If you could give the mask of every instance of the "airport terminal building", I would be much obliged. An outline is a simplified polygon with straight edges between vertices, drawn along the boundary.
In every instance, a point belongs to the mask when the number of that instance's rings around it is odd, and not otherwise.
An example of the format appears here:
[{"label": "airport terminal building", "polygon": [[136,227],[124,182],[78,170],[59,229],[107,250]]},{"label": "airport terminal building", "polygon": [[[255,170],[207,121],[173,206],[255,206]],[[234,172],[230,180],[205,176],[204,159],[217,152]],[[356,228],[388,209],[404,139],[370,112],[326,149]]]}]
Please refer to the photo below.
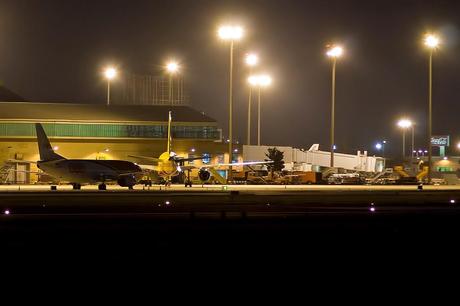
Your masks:
[{"label": "airport terminal building", "polygon": [[[38,148],[36,140],[35,123],[42,123],[54,149],[61,155],[70,158],[95,159],[116,159],[137,161],[128,155],[157,157],[166,150],[168,112],[172,110],[172,149],[177,155],[187,157],[206,156],[202,163],[228,162],[227,145],[222,139],[222,133],[215,120],[187,106],[143,105],[112,105],[56,103],[0,102],[0,159],[3,163],[1,171],[1,183],[35,183],[46,176],[37,175],[36,161],[39,160]],[[238,159],[238,155],[234,153],[233,160]],[[198,165],[202,161],[195,161]]]}]

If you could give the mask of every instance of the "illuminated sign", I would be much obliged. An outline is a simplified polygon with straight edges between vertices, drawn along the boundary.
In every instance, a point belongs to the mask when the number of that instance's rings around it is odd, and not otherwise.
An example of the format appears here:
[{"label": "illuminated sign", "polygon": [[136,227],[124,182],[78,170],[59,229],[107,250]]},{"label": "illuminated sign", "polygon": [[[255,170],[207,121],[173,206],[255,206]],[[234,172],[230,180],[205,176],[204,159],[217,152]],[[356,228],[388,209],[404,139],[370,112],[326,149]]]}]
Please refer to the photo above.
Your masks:
[{"label": "illuminated sign", "polygon": [[445,136],[432,136],[431,141],[432,146],[449,146],[450,142],[449,140],[450,140],[448,135],[443,135]]}]

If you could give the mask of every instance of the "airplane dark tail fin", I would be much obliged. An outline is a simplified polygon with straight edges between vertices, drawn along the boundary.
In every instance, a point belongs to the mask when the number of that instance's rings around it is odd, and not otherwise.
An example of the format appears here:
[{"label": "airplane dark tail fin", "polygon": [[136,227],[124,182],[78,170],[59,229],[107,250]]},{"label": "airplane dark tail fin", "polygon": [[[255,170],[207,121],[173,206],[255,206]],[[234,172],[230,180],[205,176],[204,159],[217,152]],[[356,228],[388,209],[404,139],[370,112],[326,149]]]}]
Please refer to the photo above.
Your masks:
[{"label": "airplane dark tail fin", "polygon": [[42,161],[50,161],[54,160],[65,159],[65,158],[54,152],[52,148],[48,138],[41,124],[36,122],[35,127],[36,125],[36,130],[40,159]]}]

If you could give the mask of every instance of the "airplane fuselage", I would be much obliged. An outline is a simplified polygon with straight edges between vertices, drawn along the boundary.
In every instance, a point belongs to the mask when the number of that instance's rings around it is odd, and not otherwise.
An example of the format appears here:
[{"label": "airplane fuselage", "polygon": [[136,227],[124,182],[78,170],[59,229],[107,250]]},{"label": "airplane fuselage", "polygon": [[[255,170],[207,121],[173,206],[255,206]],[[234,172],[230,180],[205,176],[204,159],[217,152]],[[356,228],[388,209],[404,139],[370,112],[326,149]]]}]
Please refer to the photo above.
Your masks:
[{"label": "airplane fuselage", "polygon": [[138,180],[142,177],[143,173],[141,168],[131,162],[119,160],[95,160],[73,159],[61,159],[63,160],[42,161],[38,161],[37,165],[39,169],[61,181],[82,184],[88,184],[101,183],[109,181],[116,181],[123,179],[128,182],[134,182]]}]

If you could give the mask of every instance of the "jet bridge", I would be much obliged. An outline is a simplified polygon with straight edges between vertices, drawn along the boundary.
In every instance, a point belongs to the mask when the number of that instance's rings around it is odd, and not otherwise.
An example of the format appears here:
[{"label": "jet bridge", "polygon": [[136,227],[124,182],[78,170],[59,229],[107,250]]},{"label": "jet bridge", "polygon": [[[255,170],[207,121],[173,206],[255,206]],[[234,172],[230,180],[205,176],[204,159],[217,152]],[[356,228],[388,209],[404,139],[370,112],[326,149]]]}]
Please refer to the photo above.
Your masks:
[{"label": "jet bridge", "polygon": [[[330,152],[319,150],[319,144],[314,144],[307,150],[283,146],[243,146],[243,158],[245,161],[258,160],[262,160],[267,158],[265,154],[268,152],[268,148],[276,147],[276,148],[284,153],[285,170],[296,170],[300,168],[307,168],[304,166],[310,166],[311,169],[330,166]],[[357,151],[357,154],[348,154],[336,152],[334,155],[334,166],[340,168],[353,171],[371,172],[371,173],[384,171],[385,163],[385,158],[374,156],[369,156],[367,151]]]}]

